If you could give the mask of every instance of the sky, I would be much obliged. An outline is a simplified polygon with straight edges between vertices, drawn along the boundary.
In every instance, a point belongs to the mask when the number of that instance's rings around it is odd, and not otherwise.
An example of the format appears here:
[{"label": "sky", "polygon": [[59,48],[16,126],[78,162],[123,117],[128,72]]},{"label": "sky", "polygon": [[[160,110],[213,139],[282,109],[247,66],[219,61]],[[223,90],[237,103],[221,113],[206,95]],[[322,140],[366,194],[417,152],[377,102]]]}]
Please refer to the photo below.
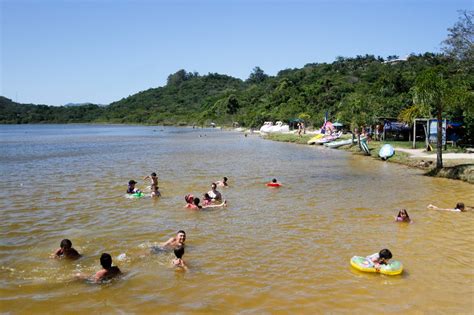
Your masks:
[{"label": "sky", "polygon": [[89,102],[97,104],[108,104],[141,91],[165,85],[168,76],[181,69],[203,75],[210,73],[224,74],[245,80],[257,65],[269,75],[276,75],[280,70],[303,67],[309,63],[332,63],[338,56],[351,57],[367,54],[384,57],[391,55],[406,56],[412,53],[441,52],[441,42],[447,38],[448,31],[459,19],[459,10],[474,10],[473,0],[262,0],[86,0],[0,0],[0,94],[17,102],[52,105]]}]

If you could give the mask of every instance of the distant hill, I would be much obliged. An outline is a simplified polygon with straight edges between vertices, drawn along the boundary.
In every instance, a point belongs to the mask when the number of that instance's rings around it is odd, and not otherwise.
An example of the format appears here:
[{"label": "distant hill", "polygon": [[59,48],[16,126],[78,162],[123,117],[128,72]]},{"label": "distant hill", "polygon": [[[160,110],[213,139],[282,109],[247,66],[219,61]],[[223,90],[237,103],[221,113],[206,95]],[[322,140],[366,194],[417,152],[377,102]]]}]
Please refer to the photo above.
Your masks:
[{"label": "distant hill", "polygon": [[101,116],[102,107],[93,104],[69,107],[27,104],[21,104],[14,102],[6,97],[0,96],[0,123],[7,124],[43,123],[77,123],[92,122]]},{"label": "distant hill", "polygon": [[82,103],[68,103],[62,106],[68,107],[81,106],[91,105],[104,106],[108,106],[105,104],[96,104],[89,102],[86,102]]}]

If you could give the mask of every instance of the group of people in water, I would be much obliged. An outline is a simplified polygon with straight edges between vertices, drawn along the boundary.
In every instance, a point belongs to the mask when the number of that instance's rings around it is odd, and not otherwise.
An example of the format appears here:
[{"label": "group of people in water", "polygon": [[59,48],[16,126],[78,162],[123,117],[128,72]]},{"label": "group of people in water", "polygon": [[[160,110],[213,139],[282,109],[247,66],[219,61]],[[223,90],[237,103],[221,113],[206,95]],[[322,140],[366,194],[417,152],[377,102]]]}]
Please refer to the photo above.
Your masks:
[{"label": "group of people in water", "polygon": [[[202,195],[202,206],[201,199],[190,194],[185,195],[186,204],[185,208],[196,210],[209,208],[226,207],[228,202],[223,198],[221,193],[216,189],[219,187],[229,187],[227,177],[223,177],[223,179],[212,183],[210,190]],[[186,270],[188,268],[183,258],[185,247],[186,234],[184,230],[179,230],[176,235],[158,246],[151,247],[150,254],[174,251],[175,258],[171,261],[171,265]],[[106,253],[102,253],[100,257],[100,263],[102,268],[93,275],[76,274],[76,278],[90,281],[96,283],[100,283],[111,279],[122,274],[121,270],[116,266],[112,266],[112,258],[110,254]],[[54,258],[77,259],[81,257],[80,253],[72,247],[72,242],[68,239],[62,239],[60,246],[51,256]],[[392,257],[392,252],[388,249],[382,249],[381,251],[372,255],[366,257],[367,261],[373,265],[375,269],[380,269],[381,265],[387,265]],[[159,191],[157,174],[154,172],[148,176],[144,176],[143,180],[150,180],[151,197],[158,197],[162,195]],[[427,206],[430,209],[460,212],[467,211],[468,207],[461,203],[457,203],[454,208],[440,208],[431,204]],[[413,223],[406,209],[401,209],[395,218],[395,222],[400,222]],[[127,194],[132,194],[141,193],[141,191],[135,187],[136,181],[130,180],[128,184]],[[275,179],[265,185],[271,187],[280,187],[283,185]]]},{"label": "group of people in water", "polygon": [[[152,247],[150,251],[151,254],[173,251],[175,256],[175,257],[171,262],[172,266],[187,270],[187,265],[183,259],[186,236],[185,230],[179,230],[176,235],[160,245],[161,246]],[[112,266],[112,258],[110,254],[106,253],[102,253],[100,257],[100,263],[103,268],[92,275],[86,275],[78,272],[75,277],[80,280],[86,280],[95,283],[101,283],[112,279],[122,274],[121,270],[116,266]],[[81,258],[82,256],[77,250],[72,247],[72,242],[68,239],[63,239],[60,244],[60,248],[56,250],[51,256],[53,258],[75,260]]]},{"label": "group of people in water", "polygon": [[[157,174],[154,172],[149,175],[144,177],[143,180],[150,180],[150,183],[151,197],[159,197],[162,195],[161,194],[158,189],[159,189],[158,184],[158,179]],[[138,183],[134,180],[130,180],[128,183],[128,187],[126,193],[129,194],[134,194],[141,193],[141,191],[134,186]]]}]

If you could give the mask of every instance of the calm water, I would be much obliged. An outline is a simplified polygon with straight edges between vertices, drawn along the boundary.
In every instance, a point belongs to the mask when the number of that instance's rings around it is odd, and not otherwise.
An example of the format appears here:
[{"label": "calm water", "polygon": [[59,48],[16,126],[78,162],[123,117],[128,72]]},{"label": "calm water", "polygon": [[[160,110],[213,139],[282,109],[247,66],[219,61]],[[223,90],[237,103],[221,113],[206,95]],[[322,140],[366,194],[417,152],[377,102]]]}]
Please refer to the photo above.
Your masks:
[{"label": "calm water", "polygon": [[[474,213],[457,213],[426,210],[428,203],[450,208],[460,201],[474,205],[473,186],[463,182],[425,177],[417,170],[352,155],[341,151],[262,140],[258,137],[216,130],[130,126],[48,125],[28,126],[0,126],[0,206],[0,311],[15,313],[73,312],[78,313],[238,313],[245,314],[402,312],[407,313],[474,313]],[[402,261],[405,267],[404,275],[395,277],[362,273],[350,268],[349,260],[354,255],[368,255],[386,247],[392,250],[395,259]],[[230,188],[220,190],[229,203],[228,208],[197,212],[184,209],[184,195],[188,193],[199,195],[208,190],[211,182],[229,176]],[[148,247],[166,240],[180,229],[187,231],[187,250],[184,257],[191,269],[185,273],[170,268],[171,253],[141,257]],[[123,278],[106,285],[93,285],[73,280],[75,272],[92,273],[100,269],[98,258],[102,252],[109,252],[118,266],[127,273]],[[162,198],[133,200],[123,197],[128,179],[136,179],[140,189],[146,186],[142,178],[153,171],[159,174]],[[54,260],[47,258],[63,238],[71,238],[74,247],[85,256],[77,261]],[[393,223],[393,215],[404,206],[416,223],[410,225]],[[280,189],[268,189],[263,184],[273,177],[277,178],[286,185]],[[128,258],[120,262],[115,258],[125,252]]]}]

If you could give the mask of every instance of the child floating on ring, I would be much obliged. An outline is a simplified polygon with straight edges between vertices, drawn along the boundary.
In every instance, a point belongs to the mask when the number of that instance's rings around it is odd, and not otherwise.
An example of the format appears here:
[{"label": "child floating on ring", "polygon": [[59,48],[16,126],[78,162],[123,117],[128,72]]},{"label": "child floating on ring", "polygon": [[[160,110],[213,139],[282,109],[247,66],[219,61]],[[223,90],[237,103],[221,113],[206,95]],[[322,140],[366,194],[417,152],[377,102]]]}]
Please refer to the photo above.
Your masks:
[{"label": "child floating on ring", "polygon": [[366,259],[372,263],[376,269],[380,269],[381,265],[387,265],[392,257],[392,253],[387,249],[383,249],[378,253],[376,253],[366,257]]},{"label": "child floating on ring", "polygon": [[273,178],[271,182],[266,184],[266,186],[271,187],[281,187],[282,185],[282,184],[278,182],[276,178]]}]

